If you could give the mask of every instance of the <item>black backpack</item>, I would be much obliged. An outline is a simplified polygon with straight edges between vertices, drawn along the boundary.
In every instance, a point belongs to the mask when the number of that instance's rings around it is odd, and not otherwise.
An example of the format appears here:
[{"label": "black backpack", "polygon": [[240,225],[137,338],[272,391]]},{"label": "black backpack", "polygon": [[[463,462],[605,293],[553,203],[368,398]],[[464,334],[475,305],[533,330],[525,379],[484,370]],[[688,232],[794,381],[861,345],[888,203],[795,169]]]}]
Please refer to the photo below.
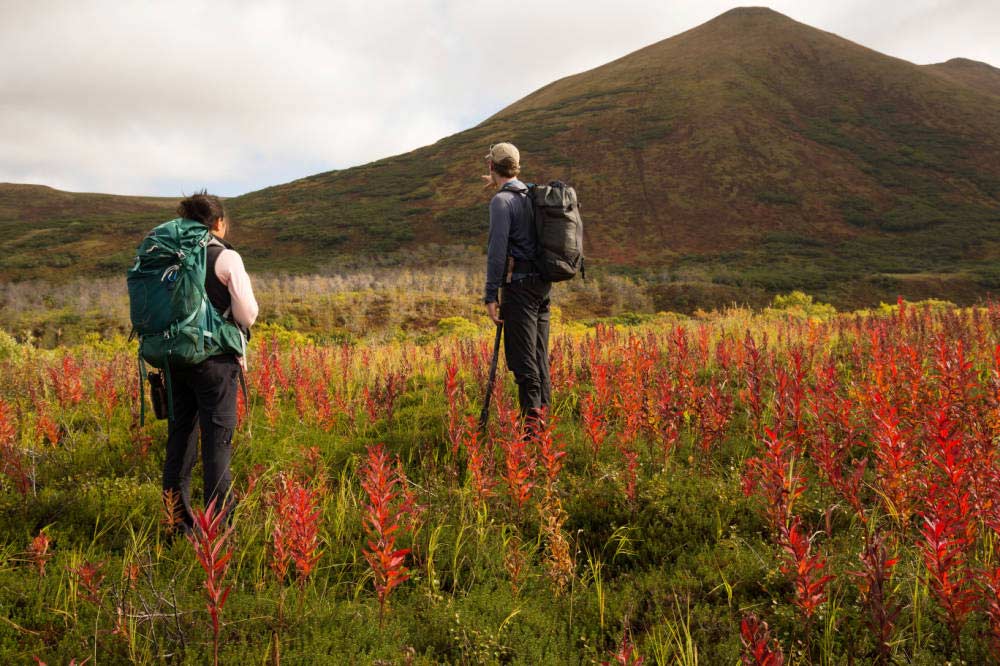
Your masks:
[{"label": "black backpack", "polygon": [[553,181],[546,185],[528,184],[527,201],[536,233],[537,253],[534,263],[544,279],[550,282],[564,281],[573,278],[578,272],[585,278],[583,243],[583,224],[575,190],[561,181]]}]

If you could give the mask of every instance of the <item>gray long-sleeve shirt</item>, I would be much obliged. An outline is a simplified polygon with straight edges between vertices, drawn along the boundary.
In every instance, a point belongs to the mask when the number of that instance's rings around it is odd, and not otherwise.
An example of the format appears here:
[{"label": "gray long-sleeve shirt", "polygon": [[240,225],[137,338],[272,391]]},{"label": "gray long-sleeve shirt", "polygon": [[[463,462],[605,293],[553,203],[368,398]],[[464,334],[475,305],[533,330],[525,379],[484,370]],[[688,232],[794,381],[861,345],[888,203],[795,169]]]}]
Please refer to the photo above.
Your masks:
[{"label": "gray long-sleeve shirt", "polygon": [[532,227],[525,194],[518,193],[527,192],[527,188],[521,181],[514,179],[504,186],[518,191],[514,192],[504,189],[495,194],[490,203],[490,223],[487,256],[487,272],[484,299],[485,303],[497,302],[498,292],[504,281],[508,256],[520,261],[530,261],[536,257],[536,244],[535,233]]}]

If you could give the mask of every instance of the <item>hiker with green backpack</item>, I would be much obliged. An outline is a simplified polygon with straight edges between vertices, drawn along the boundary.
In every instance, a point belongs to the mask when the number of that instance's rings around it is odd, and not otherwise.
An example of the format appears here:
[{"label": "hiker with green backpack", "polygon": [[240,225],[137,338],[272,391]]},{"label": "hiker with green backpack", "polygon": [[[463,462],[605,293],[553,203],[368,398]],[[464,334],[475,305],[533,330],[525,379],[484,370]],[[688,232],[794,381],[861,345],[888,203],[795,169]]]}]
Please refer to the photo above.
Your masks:
[{"label": "hiker with green backpack", "polygon": [[[237,390],[247,387],[243,375],[249,330],[258,315],[258,305],[240,255],[224,239],[229,229],[229,220],[220,198],[203,192],[185,198],[178,207],[178,218],[155,227],[139,246],[133,267],[127,273],[133,331],[139,338],[140,385],[144,387],[147,363],[162,372],[150,374],[158,416],[168,418],[168,434],[163,474],[164,499],[176,530],[187,532],[194,526],[189,484],[198,453],[198,435],[200,430],[205,502],[230,515],[234,504],[230,495],[231,439],[237,423]],[[162,387],[162,400],[155,399],[158,386]]]},{"label": "hiker with green backpack", "polygon": [[[573,188],[557,181],[544,185],[527,185],[518,179],[520,172],[520,153],[513,144],[505,142],[492,145],[486,157],[489,174],[484,176],[486,188],[496,190],[489,207],[490,220],[484,300],[488,315],[497,327],[497,348],[502,334],[507,367],[515,374],[521,412],[530,429],[538,425],[538,420],[552,402],[548,348],[550,324],[550,293],[552,283],[568,279],[583,271],[583,229]],[[489,386],[481,420],[481,427],[485,426],[488,410]]]}]

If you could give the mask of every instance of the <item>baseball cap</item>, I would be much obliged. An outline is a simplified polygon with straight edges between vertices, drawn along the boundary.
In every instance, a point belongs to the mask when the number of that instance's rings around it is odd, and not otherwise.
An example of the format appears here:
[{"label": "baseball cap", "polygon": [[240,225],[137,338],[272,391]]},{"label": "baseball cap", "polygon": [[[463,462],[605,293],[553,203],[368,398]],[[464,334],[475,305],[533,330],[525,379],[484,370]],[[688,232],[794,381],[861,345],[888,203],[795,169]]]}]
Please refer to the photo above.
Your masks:
[{"label": "baseball cap", "polygon": [[491,145],[489,153],[486,155],[486,159],[492,160],[495,163],[499,163],[506,159],[511,159],[515,165],[519,165],[520,157],[518,149],[512,144],[508,142],[503,142]]}]

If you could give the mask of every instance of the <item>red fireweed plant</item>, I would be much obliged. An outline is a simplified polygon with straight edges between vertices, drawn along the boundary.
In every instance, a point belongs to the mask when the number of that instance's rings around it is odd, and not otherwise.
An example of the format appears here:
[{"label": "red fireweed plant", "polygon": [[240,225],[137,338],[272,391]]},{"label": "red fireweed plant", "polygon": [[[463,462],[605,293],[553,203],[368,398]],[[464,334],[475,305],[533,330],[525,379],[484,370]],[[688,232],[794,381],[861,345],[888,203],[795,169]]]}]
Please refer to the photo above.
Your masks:
[{"label": "red fireweed plant", "polygon": [[581,401],[581,417],[586,435],[591,447],[594,464],[598,460],[602,446],[607,436],[607,429],[603,414],[598,409],[592,394],[586,394]]},{"label": "red fireweed plant", "polygon": [[497,401],[500,447],[504,455],[504,463],[503,478],[506,483],[513,506],[517,513],[521,511],[530,498],[535,484],[533,480],[538,463],[528,436],[524,432],[523,422],[514,409],[502,401]]},{"label": "red fireweed plant", "polygon": [[480,440],[480,435],[477,418],[473,416],[467,416],[465,426],[460,433],[460,442],[465,451],[467,459],[467,470],[472,482],[475,493],[474,497],[476,505],[479,506],[493,495],[494,488],[496,484],[495,476],[495,465],[492,450],[486,443]]},{"label": "red fireweed plant", "polygon": [[782,569],[786,574],[791,576],[795,591],[794,602],[807,620],[811,619],[820,605],[826,601],[826,585],[834,576],[823,574],[826,569],[826,560],[821,555],[812,553],[812,540],[803,530],[799,519],[796,515],[788,529],[781,537],[785,558]]},{"label": "red fireweed plant", "polygon": [[22,496],[26,496],[31,488],[31,475],[26,471],[25,458],[17,444],[17,432],[12,411],[8,404],[0,399],[0,471],[9,478],[15,487]]},{"label": "red fireweed plant", "polygon": [[765,503],[765,510],[773,535],[778,536],[786,531],[795,502],[805,489],[805,483],[801,474],[796,468],[796,458],[793,446],[770,429],[765,429],[764,448],[762,456],[747,459],[743,479],[743,490],[746,497],[755,494],[761,497]]},{"label": "red fireweed plant", "polygon": [[96,606],[100,604],[100,598],[101,586],[105,577],[103,570],[105,562],[85,562],[74,568],[67,567],[68,572],[76,582],[78,597],[91,604]]},{"label": "red fireweed plant", "polygon": [[82,369],[72,356],[65,354],[62,359],[60,367],[49,370],[49,375],[52,381],[56,396],[61,407],[65,408],[78,405],[83,399]]},{"label": "red fireweed plant", "polygon": [[46,573],[46,564],[52,556],[50,550],[51,538],[45,533],[43,528],[32,540],[28,548],[28,554],[29,558],[36,568],[38,572],[39,577],[44,577]]},{"label": "red fireweed plant", "polygon": [[275,524],[272,530],[272,554],[271,567],[279,581],[285,580],[293,562],[297,581],[301,588],[312,573],[321,556],[319,533],[321,514],[319,506],[320,495],[316,489],[308,487],[297,479],[285,474],[279,474],[270,501],[275,513]]},{"label": "red fireweed plant", "polygon": [[544,486],[545,502],[550,501],[554,496],[556,483],[566,455],[564,443],[556,431],[557,419],[544,408],[539,416],[541,426],[532,431],[532,439],[537,448],[538,458],[544,474]]},{"label": "red fireweed plant", "polygon": [[775,640],[771,636],[767,623],[760,620],[755,614],[751,613],[741,619],[740,635],[743,648],[741,656],[741,665],[746,666],[784,666],[785,660],[782,650]]},{"label": "red fireweed plant", "polygon": [[218,666],[218,657],[220,622],[220,617],[231,590],[231,585],[225,585],[225,579],[233,552],[226,543],[232,533],[232,527],[224,525],[228,513],[218,506],[214,498],[205,509],[195,509],[194,514],[194,526],[187,538],[193,546],[197,560],[207,577],[204,585],[207,603],[207,608],[211,618],[213,631],[213,663]]},{"label": "red fireweed plant", "polygon": [[394,588],[409,578],[409,571],[405,565],[406,556],[411,552],[409,548],[400,549],[396,547],[397,532],[412,533],[411,517],[414,511],[413,499],[406,489],[407,480],[398,464],[393,465],[389,455],[381,444],[368,447],[366,458],[360,470],[361,484],[367,496],[367,501],[364,507],[364,525],[368,540],[364,555],[373,572],[375,588],[379,603],[380,626],[383,622],[389,596]]},{"label": "red fireweed plant", "polygon": [[919,512],[923,522],[920,547],[927,573],[928,585],[939,605],[956,647],[959,645],[959,635],[975,604],[975,591],[972,586],[971,560],[978,522],[973,516],[969,489],[970,458],[965,452],[962,436],[956,432],[947,408],[942,407],[933,414],[933,447],[931,453],[931,461],[935,475],[925,483],[926,508]]},{"label": "red fireweed plant", "polygon": [[462,387],[458,378],[458,365],[454,361],[447,365],[445,373],[445,394],[448,402],[447,421],[447,434],[453,456],[457,455],[460,446],[462,442],[463,421],[461,416],[463,408],[461,401],[463,394]]},{"label": "red fireweed plant", "polygon": [[876,651],[881,664],[891,664],[892,650],[892,639],[901,608],[891,596],[891,578],[898,559],[889,555],[885,534],[877,532],[868,537],[859,556],[862,569],[849,572],[855,579],[855,583],[866,608],[866,621],[877,643]]},{"label": "red fireweed plant", "polygon": [[114,373],[114,368],[110,366],[104,366],[100,371],[94,382],[94,393],[100,408],[106,421],[109,425],[119,401],[119,392],[116,383],[117,379]]},{"label": "red fireweed plant", "polygon": [[611,655],[611,661],[602,661],[602,666],[641,666],[645,663],[645,659],[639,653],[629,634],[627,626],[623,631],[623,636],[615,651]]},{"label": "red fireweed plant", "polygon": [[873,398],[875,410],[873,417],[875,428],[873,441],[878,482],[881,498],[889,514],[896,517],[901,524],[905,524],[913,510],[913,497],[914,489],[912,478],[915,470],[917,451],[913,439],[913,433],[905,428],[897,415],[896,407],[889,405],[881,394],[876,393]]}]

